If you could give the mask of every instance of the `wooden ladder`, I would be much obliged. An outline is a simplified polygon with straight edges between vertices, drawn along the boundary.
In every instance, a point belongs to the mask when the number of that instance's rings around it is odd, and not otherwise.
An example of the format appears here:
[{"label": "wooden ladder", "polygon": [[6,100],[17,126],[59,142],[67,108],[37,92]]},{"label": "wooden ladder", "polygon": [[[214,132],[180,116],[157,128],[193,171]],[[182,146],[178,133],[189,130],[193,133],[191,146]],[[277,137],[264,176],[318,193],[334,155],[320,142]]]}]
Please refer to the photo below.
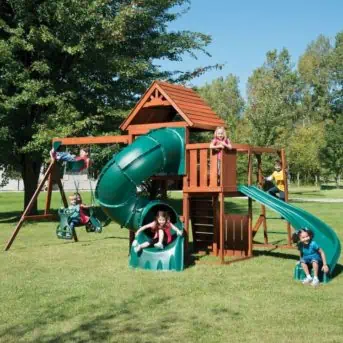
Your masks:
[{"label": "wooden ladder", "polygon": [[192,197],[190,200],[190,217],[192,226],[193,244],[193,251],[213,251],[214,233],[215,218],[214,215],[214,196],[203,196],[201,197]]}]

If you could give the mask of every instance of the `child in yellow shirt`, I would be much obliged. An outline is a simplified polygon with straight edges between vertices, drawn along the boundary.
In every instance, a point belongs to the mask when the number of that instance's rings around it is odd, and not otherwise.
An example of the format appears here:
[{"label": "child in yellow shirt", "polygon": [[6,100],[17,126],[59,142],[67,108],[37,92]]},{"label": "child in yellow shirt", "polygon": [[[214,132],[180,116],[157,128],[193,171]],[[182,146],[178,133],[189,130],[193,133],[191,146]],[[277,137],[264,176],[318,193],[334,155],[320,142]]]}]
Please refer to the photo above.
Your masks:
[{"label": "child in yellow shirt", "polygon": [[265,178],[265,180],[270,181],[275,181],[275,186],[274,186],[267,191],[270,194],[276,197],[277,197],[277,193],[279,198],[279,199],[285,201],[285,187],[284,172],[282,168],[282,164],[281,161],[276,161],[274,167],[275,171],[269,176]]}]

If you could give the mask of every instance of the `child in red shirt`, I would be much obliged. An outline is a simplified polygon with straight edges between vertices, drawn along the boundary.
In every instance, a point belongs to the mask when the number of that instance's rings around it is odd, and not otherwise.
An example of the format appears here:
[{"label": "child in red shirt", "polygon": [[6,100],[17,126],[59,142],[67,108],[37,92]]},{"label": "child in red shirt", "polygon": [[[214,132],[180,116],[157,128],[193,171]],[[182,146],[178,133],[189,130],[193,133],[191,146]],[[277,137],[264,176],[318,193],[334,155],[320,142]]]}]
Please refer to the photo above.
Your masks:
[{"label": "child in red shirt", "polygon": [[166,211],[158,211],[154,221],[141,227],[135,234],[136,237],[142,232],[147,229],[151,230],[153,234],[152,240],[139,244],[136,239],[132,244],[136,253],[140,252],[141,250],[150,246],[153,246],[160,249],[164,249],[164,245],[170,244],[172,241],[172,236],[171,229],[176,231],[177,235],[182,236],[182,231],[177,228],[174,224],[172,224],[168,215]]}]

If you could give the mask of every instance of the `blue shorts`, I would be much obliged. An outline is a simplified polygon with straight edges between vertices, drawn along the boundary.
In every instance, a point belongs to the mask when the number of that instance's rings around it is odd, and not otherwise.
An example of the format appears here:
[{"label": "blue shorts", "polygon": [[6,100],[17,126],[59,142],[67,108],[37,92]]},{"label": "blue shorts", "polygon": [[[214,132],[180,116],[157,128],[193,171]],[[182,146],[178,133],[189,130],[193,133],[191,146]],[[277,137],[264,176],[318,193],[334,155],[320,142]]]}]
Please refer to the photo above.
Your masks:
[{"label": "blue shorts", "polygon": [[309,255],[307,256],[303,256],[300,260],[301,263],[310,264],[314,263],[314,262],[318,264],[322,263],[321,257],[318,255]]}]

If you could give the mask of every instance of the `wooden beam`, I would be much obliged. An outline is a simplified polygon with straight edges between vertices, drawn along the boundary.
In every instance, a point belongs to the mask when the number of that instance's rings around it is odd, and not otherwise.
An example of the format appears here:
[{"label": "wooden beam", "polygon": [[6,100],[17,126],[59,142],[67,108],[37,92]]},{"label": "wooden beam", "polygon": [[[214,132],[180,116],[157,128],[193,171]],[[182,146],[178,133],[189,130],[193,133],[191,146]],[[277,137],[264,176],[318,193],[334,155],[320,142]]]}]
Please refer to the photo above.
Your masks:
[{"label": "wooden beam", "polygon": [[141,124],[129,125],[127,129],[128,130],[130,135],[139,135],[144,134],[148,132],[153,129],[165,128],[170,127],[168,128],[179,127],[188,127],[188,124],[185,122],[170,122],[168,123],[159,123],[145,124]]},{"label": "wooden beam", "polygon": [[34,220],[51,219],[55,219],[58,217],[54,214],[45,214],[41,215],[35,215],[25,216],[25,218],[24,219],[29,221],[30,220]]},{"label": "wooden beam", "polygon": [[264,147],[252,147],[250,148],[252,153],[276,153],[280,152],[280,149]]},{"label": "wooden beam", "polygon": [[171,105],[168,101],[158,98],[154,98],[148,102],[146,102],[143,106],[143,108],[157,107],[162,106],[160,107],[171,106]]},{"label": "wooden beam", "polygon": [[101,144],[113,144],[118,143],[128,144],[129,142],[129,136],[127,135],[123,135],[119,136],[104,136],[90,137],[92,136],[86,137],[81,137],[59,138],[53,138],[53,142],[58,141],[60,141],[62,145],[80,145]]}]

